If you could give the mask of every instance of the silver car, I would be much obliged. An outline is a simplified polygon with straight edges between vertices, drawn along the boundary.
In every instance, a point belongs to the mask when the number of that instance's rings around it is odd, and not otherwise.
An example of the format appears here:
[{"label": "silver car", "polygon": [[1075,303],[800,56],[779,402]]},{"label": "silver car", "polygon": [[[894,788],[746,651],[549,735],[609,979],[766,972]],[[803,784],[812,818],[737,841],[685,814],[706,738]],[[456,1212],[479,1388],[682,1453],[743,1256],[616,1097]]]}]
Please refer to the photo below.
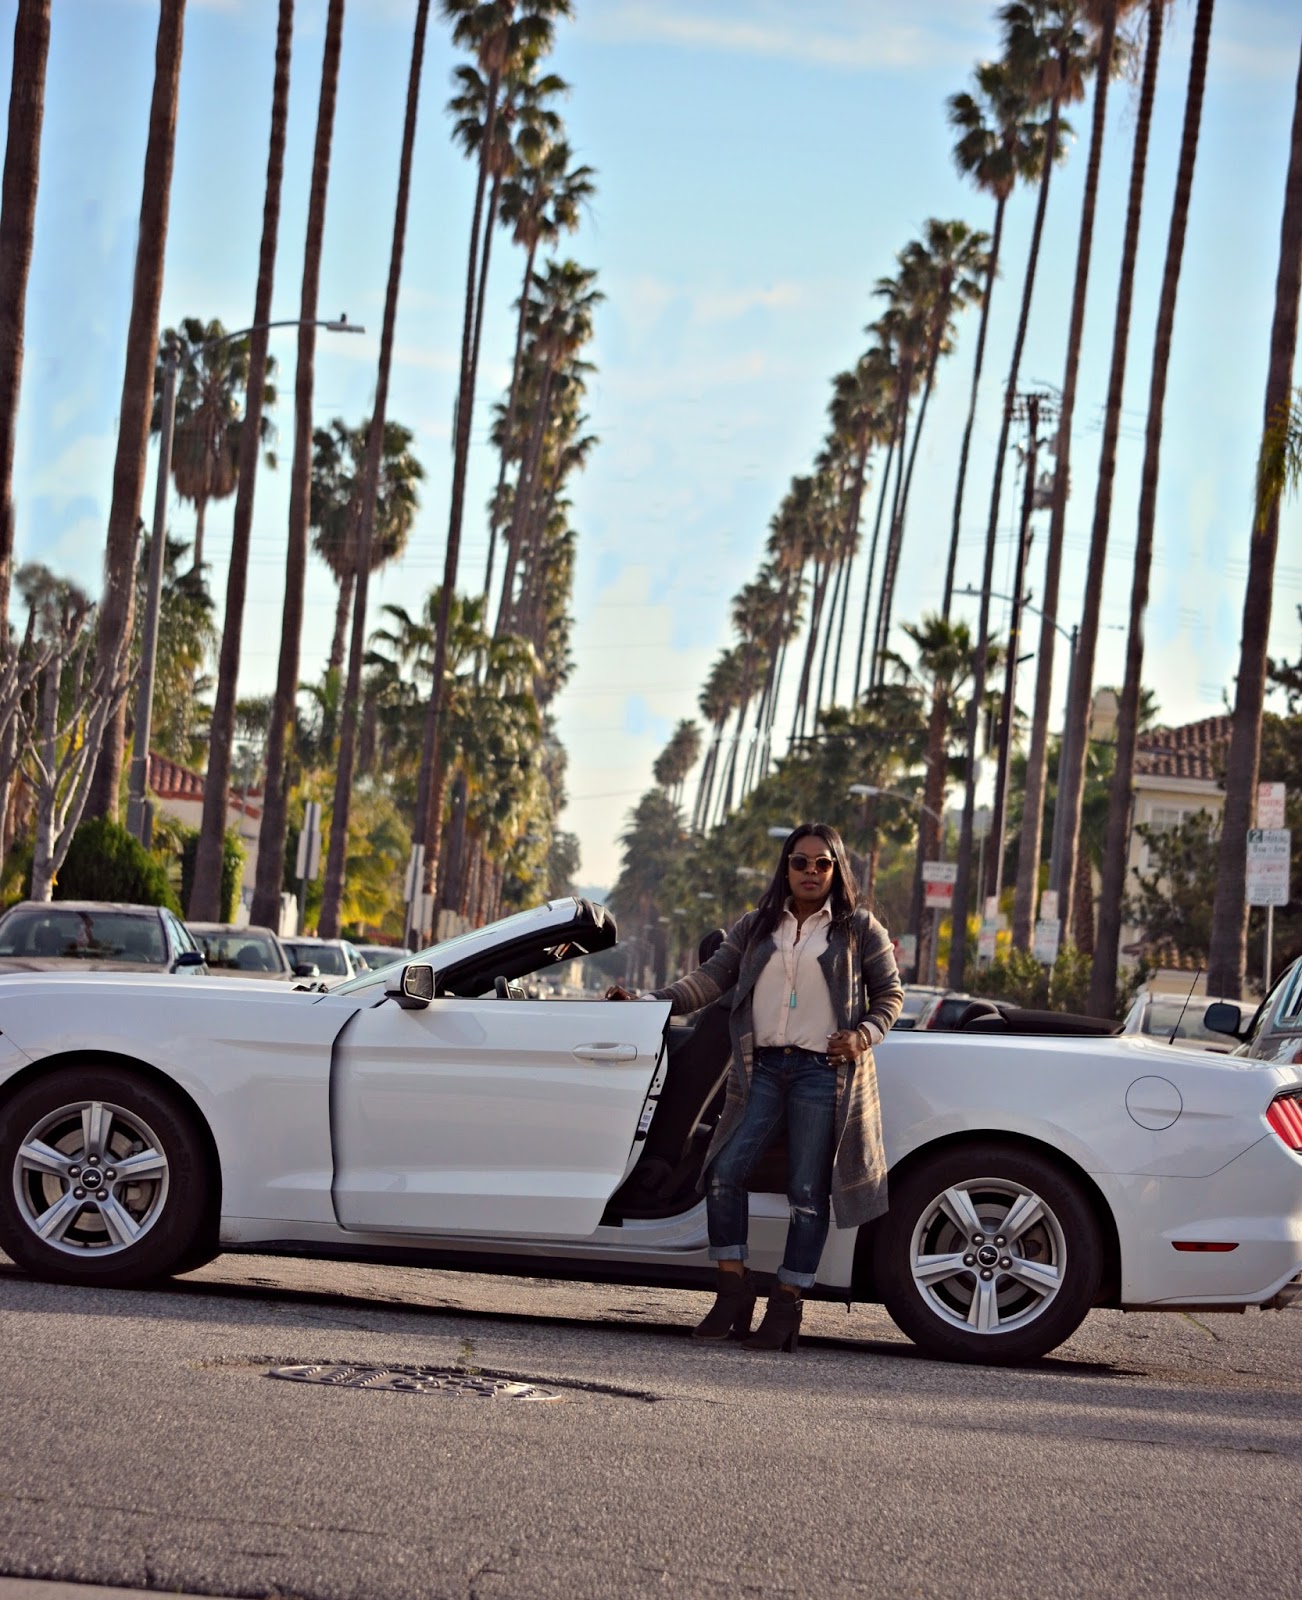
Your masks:
[{"label": "silver car", "polygon": [[86,901],[19,902],[0,917],[0,971],[73,971],[172,973],[184,976],[206,976],[204,955],[177,916],[164,906]]},{"label": "silver car", "polygon": [[1219,1001],[1208,1007],[1203,1018],[1205,1027],[1238,1043],[1232,1054],[1268,1060],[1281,1064],[1302,1064],[1302,960],[1301,956],[1280,974],[1254,1013],[1247,1013],[1236,1003]]}]

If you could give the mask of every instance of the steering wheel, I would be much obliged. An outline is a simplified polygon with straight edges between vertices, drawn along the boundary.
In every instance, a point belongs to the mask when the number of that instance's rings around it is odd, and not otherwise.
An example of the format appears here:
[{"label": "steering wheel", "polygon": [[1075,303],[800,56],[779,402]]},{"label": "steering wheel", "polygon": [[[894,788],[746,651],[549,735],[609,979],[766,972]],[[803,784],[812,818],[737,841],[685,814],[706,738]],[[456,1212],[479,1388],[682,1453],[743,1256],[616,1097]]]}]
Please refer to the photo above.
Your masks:
[{"label": "steering wheel", "polygon": [[494,990],[495,994],[498,999],[507,1000],[512,998],[508,980],[503,976],[500,975],[494,978]]}]

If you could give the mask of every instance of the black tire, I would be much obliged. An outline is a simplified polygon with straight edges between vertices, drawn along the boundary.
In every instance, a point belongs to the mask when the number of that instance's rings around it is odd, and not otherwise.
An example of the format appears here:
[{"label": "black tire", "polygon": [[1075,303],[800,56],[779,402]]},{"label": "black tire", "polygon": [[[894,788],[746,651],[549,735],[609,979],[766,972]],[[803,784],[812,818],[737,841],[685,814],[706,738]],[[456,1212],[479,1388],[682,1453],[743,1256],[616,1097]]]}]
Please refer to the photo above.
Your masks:
[{"label": "black tire", "polygon": [[[47,1281],[103,1287],[136,1287],[199,1264],[213,1233],[209,1202],[213,1179],[206,1147],[179,1098],[145,1076],[101,1061],[61,1067],[26,1083],[0,1103],[0,1245],[23,1269]],[[143,1168],[134,1180],[116,1171],[130,1161]]]},{"label": "black tire", "polygon": [[[889,1210],[875,1233],[875,1275],[882,1302],[897,1325],[925,1354],[939,1359],[993,1365],[1017,1364],[1038,1359],[1070,1337],[1096,1301],[1105,1259],[1098,1223],[1080,1186],[1048,1156],[991,1141],[950,1148],[925,1159],[892,1186]],[[1014,1237],[999,1231],[1000,1217],[1012,1219]],[[1033,1219],[1019,1232],[1017,1205]],[[961,1233],[958,1224],[964,1215],[977,1221]]]}]

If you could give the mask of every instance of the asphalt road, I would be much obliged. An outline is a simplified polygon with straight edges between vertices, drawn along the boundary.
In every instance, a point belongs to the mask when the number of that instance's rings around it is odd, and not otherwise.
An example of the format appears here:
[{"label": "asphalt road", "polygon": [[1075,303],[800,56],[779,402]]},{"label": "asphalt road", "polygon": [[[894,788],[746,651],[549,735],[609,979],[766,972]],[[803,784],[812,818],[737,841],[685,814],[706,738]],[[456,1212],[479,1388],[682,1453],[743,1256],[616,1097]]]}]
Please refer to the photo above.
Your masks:
[{"label": "asphalt road", "polygon": [[[226,1256],[201,1272],[150,1292],[80,1292],[34,1283],[0,1260],[0,1574],[206,1594],[357,1600],[444,1597],[709,1595],[863,1597],[1277,1596],[1295,1587],[1302,1490],[1302,1311],[1194,1319],[1098,1313],[1050,1360],[1017,1371],[952,1367],[919,1358],[878,1309],[813,1306],[796,1356],[691,1344],[686,1333],[708,1302],[702,1295]],[[445,1365],[513,1375],[556,1391],[554,1402],[374,1392],[270,1380],[270,1366],[308,1362]]]}]

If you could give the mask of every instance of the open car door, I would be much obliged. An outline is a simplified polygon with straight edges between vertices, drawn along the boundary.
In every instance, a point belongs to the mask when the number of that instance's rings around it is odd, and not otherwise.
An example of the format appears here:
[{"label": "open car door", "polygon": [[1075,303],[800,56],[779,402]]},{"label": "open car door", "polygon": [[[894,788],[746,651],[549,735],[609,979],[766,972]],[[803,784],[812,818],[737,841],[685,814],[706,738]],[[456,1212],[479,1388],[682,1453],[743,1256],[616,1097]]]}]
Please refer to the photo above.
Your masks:
[{"label": "open car door", "polygon": [[435,998],[422,1010],[374,1002],[354,1015],[336,1047],[332,1070],[333,1192],[336,1217],[345,1228],[412,1233],[558,1238],[589,1237],[625,1173],[634,1142],[646,1132],[658,1086],[668,1002],[612,1004],[598,999],[525,999],[519,981],[615,944],[616,924],[603,907],[570,897],[519,914],[433,949],[419,958],[434,967]]}]

